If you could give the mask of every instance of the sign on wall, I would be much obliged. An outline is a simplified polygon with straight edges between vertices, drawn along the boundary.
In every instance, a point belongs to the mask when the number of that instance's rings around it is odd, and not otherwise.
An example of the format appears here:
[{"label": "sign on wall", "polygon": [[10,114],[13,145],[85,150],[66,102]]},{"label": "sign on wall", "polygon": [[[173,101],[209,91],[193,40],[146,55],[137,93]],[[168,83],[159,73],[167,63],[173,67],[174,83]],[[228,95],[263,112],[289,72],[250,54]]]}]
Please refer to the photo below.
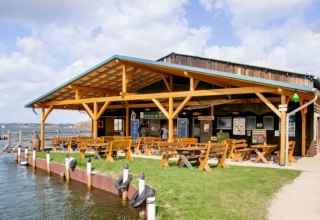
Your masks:
[{"label": "sign on wall", "polygon": [[139,120],[131,120],[131,133],[130,131],[133,140],[136,140],[139,136]]},{"label": "sign on wall", "polygon": [[233,135],[245,135],[246,133],[245,134],[246,128],[246,118],[242,117],[234,117],[233,120]]},{"label": "sign on wall", "polygon": [[296,131],[295,126],[295,115],[293,115],[289,117],[289,137],[295,137],[295,129]]},{"label": "sign on wall", "polygon": [[188,118],[177,118],[177,131],[178,129],[177,137],[180,138],[184,138],[188,137],[189,129],[189,123]]},{"label": "sign on wall", "polygon": [[252,143],[257,144],[262,144],[267,142],[267,134],[265,129],[256,129],[252,130]]}]

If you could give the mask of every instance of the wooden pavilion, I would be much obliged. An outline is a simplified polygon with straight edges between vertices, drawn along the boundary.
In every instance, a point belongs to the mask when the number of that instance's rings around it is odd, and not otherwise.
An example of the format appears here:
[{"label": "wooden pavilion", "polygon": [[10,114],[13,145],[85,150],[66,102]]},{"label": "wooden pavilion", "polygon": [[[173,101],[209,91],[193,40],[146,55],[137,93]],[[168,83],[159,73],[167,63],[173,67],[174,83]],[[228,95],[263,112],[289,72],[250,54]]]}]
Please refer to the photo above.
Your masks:
[{"label": "wooden pavilion", "polygon": [[[133,109],[141,118],[145,109],[157,109],[167,121],[169,133],[168,141],[172,141],[174,137],[174,125],[176,117],[195,117],[197,112],[203,116],[202,120],[209,126],[207,131],[211,137],[215,130],[220,130],[213,120],[216,116],[234,113],[238,116],[244,112],[255,112],[250,110],[255,109],[261,112],[270,114],[275,117],[272,122],[275,126],[273,130],[278,130],[278,135],[274,134],[272,140],[280,146],[280,165],[285,165],[286,146],[289,136],[288,117],[293,111],[307,108],[309,111],[301,111],[301,129],[297,129],[301,134],[296,135],[301,144],[301,155],[304,156],[306,151],[306,141],[309,136],[317,132],[313,130],[307,133],[307,126],[314,127],[314,112],[315,106],[318,101],[318,91],[313,84],[304,82],[297,78],[297,84],[291,80],[294,76],[287,76],[283,80],[272,78],[267,69],[263,72],[259,68],[259,75],[252,74],[241,74],[242,69],[247,73],[246,69],[251,66],[242,65],[238,67],[233,67],[232,71],[214,70],[217,68],[201,68],[187,64],[184,65],[164,62],[168,57],[155,61],[119,55],[115,55],[25,105],[25,107],[42,109],[41,128],[41,139],[45,140],[45,120],[53,109],[62,109],[86,111],[91,118],[94,138],[100,134],[105,136],[106,128],[101,131],[101,127],[98,123],[99,119],[108,124],[107,117],[116,115],[124,117],[124,135],[130,135],[130,113]],[[299,95],[299,103],[293,103],[291,97],[295,94]],[[222,65],[229,66],[234,64],[226,62]],[[251,135],[246,132],[245,137]],[[42,142],[42,150],[44,147],[44,142]],[[207,108],[207,112],[202,110]],[[245,111],[246,107],[250,111]]]}]

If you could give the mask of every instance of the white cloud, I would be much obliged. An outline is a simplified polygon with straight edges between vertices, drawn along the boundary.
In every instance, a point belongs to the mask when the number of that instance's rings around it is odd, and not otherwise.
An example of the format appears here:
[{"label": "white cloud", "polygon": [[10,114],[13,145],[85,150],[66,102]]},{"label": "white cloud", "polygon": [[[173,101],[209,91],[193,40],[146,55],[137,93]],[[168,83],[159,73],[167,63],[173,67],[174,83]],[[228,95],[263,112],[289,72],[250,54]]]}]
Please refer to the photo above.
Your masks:
[{"label": "white cloud", "polygon": [[299,16],[302,11],[314,1],[312,0],[258,0],[260,1],[244,0],[239,1],[237,0],[216,0],[216,8],[230,10],[233,17],[233,23],[236,25],[255,25],[260,26],[266,22],[275,21],[287,18],[291,16]]},{"label": "white cloud", "polygon": [[211,45],[206,48],[204,52],[205,56],[226,60],[276,68],[315,75],[319,75],[320,64],[319,60],[320,54],[320,45],[319,32],[314,31],[312,25],[304,22],[305,13],[304,9],[312,6],[313,0],[286,0],[282,1],[272,0],[266,0],[254,1],[246,0],[242,1],[230,0],[219,0],[215,2],[215,10],[222,11],[230,15],[230,21],[233,26],[235,32],[240,41],[240,45],[228,47],[222,47],[218,45]]},{"label": "white cloud", "polygon": [[[16,39],[17,48],[9,54],[0,56],[0,63],[3,67],[0,71],[0,77],[4,78],[1,85],[5,85],[0,91],[3,97],[1,105],[7,106],[6,112],[10,111],[11,117],[4,119],[9,121],[19,117],[24,109],[15,107],[20,106],[57,86],[59,84],[66,81],[90,67],[114,54],[121,54],[151,59],[156,59],[172,51],[187,53],[202,54],[212,30],[208,27],[189,28],[185,15],[184,7],[187,2],[186,0],[161,2],[145,0],[141,1],[105,1],[101,0],[95,1],[50,1],[28,0],[21,2],[20,7],[13,7],[18,3],[14,0],[0,3],[0,18],[14,22],[30,29],[33,36],[20,37]],[[18,94],[15,100],[11,99],[13,95],[12,89]],[[21,121],[33,120],[34,116],[21,119]],[[79,121],[76,115],[66,118]],[[55,115],[55,119],[62,119]]]},{"label": "white cloud", "polygon": [[214,8],[215,4],[214,0],[199,0],[199,4],[203,5],[205,9],[205,10],[210,11]]},{"label": "white cloud", "polygon": [[[150,59],[156,59],[173,51],[188,54],[272,67],[316,74],[320,68],[320,38],[315,26],[319,25],[318,21],[311,25],[304,23],[305,9],[315,2],[311,0],[261,0],[257,1],[247,0],[198,0],[199,4],[216,19],[215,12],[229,20],[240,43],[234,46],[227,47],[208,43],[212,37],[212,30],[223,31],[213,26],[199,25],[191,28],[186,15],[186,5],[196,3],[187,0],[167,1],[136,0],[112,1],[98,0],[94,1],[84,0],[72,0],[68,1],[58,0],[13,0],[0,2],[0,21],[20,25],[30,30],[31,36],[21,36],[16,38],[16,48],[9,53],[1,53],[1,46],[6,42],[0,42],[0,121],[16,120],[21,121],[37,121],[31,110],[22,109],[24,104],[55,87],[114,54],[120,54]],[[57,113],[49,117],[47,121],[60,122],[67,120],[79,121],[82,116]],[[11,115],[3,119],[3,115]]]}]

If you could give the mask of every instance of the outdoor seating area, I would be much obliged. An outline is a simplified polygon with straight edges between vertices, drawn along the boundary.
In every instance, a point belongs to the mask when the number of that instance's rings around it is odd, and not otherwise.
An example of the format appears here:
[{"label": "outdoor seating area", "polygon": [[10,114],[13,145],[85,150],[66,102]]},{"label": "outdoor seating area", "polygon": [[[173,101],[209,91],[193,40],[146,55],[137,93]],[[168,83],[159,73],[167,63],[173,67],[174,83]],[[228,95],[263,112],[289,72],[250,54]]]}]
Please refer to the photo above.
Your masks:
[{"label": "outdoor seating area", "polygon": [[[203,143],[199,143],[197,138],[176,138],[171,142],[161,140],[159,137],[139,137],[133,141],[131,136],[103,136],[98,138],[78,137],[56,137],[52,138],[52,147],[53,151],[72,151],[79,152],[79,158],[85,158],[88,152],[93,158],[100,159],[104,158],[109,162],[115,162],[115,157],[122,154],[126,160],[132,160],[134,156],[144,157],[149,156],[159,157],[160,163],[160,167],[170,167],[169,159],[176,160],[175,164],[179,167],[186,167],[191,169],[195,167],[208,172],[212,172],[209,162],[215,159],[217,168],[227,168],[226,161],[230,160],[234,162],[241,163],[245,161],[250,161],[253,163],[265,163],[263,164],[276,163],[279,161],[279,151],[276,151],[278,145],[270,144],[253,144],[249,146],[246,139],[226,139],[219,143],[211,141]],[[295,141],[289,141],[289,163],[296,162],[293,153],[295,145]]]}]

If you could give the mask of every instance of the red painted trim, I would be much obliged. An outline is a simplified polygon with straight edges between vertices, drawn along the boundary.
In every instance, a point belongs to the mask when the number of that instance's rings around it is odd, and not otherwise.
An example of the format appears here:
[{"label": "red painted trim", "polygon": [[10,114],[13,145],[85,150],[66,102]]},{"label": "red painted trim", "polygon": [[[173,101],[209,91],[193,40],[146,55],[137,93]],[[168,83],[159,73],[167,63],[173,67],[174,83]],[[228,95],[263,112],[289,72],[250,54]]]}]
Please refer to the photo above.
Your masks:
[{"label": "red painted trim", "polygon": [[[91,179],[92,177],[92,187],[117,195],[121,196],[121,191],[115,188],[115,184],[116,180],[107,176],[106,176],[99,174],[92,174]],[[87,184],[87,174],[86,170],[85,170],[77,168],[73,171],[70,170],[70,179],[73,180],[86,184]],[[60,175],[60,173],[65,172],[65,166],[57,163],[52,162],[50,163],[50,167],[51,173],[55,174]],[[38,168],[46,171],[47,167],[46,160],[42,159],[36,158],[36,168]],[[130,200],[137,189],[133,186],[130,184],[128,188],[128,197]],[[32,167],[33,163],[32,157],[28,157],[28,162]],[[24,155],[21,155],[21,159],[24,160]]]}]

